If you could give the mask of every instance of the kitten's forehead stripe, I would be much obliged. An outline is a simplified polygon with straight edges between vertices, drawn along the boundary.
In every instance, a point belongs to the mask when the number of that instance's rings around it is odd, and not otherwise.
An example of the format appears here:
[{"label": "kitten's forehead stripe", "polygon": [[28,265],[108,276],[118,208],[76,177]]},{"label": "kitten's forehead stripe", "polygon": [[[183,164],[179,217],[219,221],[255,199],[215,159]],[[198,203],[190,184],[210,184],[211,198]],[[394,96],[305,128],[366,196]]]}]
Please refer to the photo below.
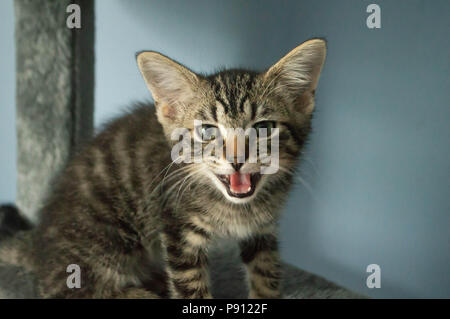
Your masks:
[{"label": "kitten's forehead stripe", "polygon": [[211,115],[215,122],[217,122],[217,109],[216,105],[212,105],[210,109]]},{"label": "kitten's forehead stripe", "polygon": [[257,104],[255,103],[251,103],[251,120],[254,120],[256,115]]},{"label": "kitten's forehead stripe", "polygon": [[249,94],[247,91],[244,96],[242,98],[240,102],[240,108],[239,106],[240,112],[244,112],[244,104],[248,98]]},{"label": "kitten's forehead stripe", "polygon": [[215,79],[214,86],[215,97],[217,101],[219,101],[222,106],[224,109],[224,113],[228,115],[229,109],[229,104],[225,93],[225,89],[226,87],[219,76]]},{"label": "kitten's forehead stripe", "polygon": [[249,100],[251,92],[254,86],[256,77],[256,73],[248,71],[238,70],[222,71],[210,78],[216,100],[220,102],[224,109],[224,113],[231,118],[237,118],[240,114],[244,113],[244,106],[247,100]]},{"label": "kitten's forehead stripe", "polygon": [[265,117],[269,115],[274,112],[272,109],[272,108],[265,106],[266,107],[260,106],[258,106],[256,113],[257,115],[261,117]]},{"label": "kitten's forehead stripe", "polygon": [[198,112],[197,117],[198,119],[203,120],[208,120],[209,118],[206,114],[205,110],[203,109],[202,109]]},{"label": "kitten's forehead stripe", "polygon": [[220,97],[215,96],[217,97],[216,98],[219,103],[222,107],[225,114],[228,114],[230,108],[228,104]]}]

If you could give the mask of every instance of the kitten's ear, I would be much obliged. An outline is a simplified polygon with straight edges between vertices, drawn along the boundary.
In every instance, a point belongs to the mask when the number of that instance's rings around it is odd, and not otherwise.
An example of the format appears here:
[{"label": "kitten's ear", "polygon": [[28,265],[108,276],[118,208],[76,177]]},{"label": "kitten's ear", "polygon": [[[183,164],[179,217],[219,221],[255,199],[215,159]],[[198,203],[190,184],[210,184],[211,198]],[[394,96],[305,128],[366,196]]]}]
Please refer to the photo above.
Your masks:
[{"label": "kitten's ear", "polygon": [[[326,42],[321,39],[314,39],[305,42],[294,49],[285,56],[268,70],[264,74],[264,80],[267,87],[267,91],[277,93],[289,97],[295,103],[301,103],[302,97],[307,93],[313,96],[318,83],[320,73],[324,63],[326,55]],[[311,107],[305,106],[304,111],[308,113],[312,111],[313,107],[313,102]]]},{"label": "kitten's ear", "polygon": [[164,116],[167,120],[171,120],[175,119],[182,109],[193,97],[200,83],[199,77],[196,74],[180,64],[159,53],[151,51],[141,52],[136,55],[138,66],[151,93],[157,106],[157,113],[162,121]]}]

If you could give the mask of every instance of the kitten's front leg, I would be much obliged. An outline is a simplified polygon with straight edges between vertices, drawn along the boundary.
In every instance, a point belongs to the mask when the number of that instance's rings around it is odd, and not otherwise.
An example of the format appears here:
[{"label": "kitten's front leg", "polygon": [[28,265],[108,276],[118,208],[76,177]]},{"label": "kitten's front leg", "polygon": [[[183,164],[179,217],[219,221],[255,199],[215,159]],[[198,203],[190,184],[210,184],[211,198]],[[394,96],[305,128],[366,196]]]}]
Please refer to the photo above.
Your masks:
[{"label": "kitten's front leg", "polygon": [[212,298],[209,289],[209,278],[208,274],[206,249],[209,239],[209,235],[202,230],[192,225],[188,224],[181,227],[166,226],[162,234],[162,243],[166,254],[167,272],[169,279],[169,290],[170,298],[197,299]]},{"label": "kitten's front leg", "polygon": [[251,238],[240,242],[241,254],[242,259],[247,268],[250,286],[250,291],[249,298],[280,298],[281,296],[280,288],[281,276],[281,268],[278,249],[278,244],[276,236],[270,232],[266,234],[258,234]]}]

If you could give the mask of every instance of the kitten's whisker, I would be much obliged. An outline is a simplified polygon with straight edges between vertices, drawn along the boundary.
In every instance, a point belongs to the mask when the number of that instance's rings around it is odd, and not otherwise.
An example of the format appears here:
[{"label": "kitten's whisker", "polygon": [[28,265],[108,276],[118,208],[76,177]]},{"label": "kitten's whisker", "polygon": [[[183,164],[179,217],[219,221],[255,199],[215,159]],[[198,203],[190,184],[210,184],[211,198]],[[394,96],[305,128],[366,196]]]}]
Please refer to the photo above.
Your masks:
[{"label": "kitten's whisker", "polygon": [[[261,95],[262,99],[265,99],[267,97],[266,93],[267,91],[271,86],[282,74],[281,72],[274,77],[272,79],[269,83],[269,84],[266,85],[265,89]],[[271,93],[273,90],[272,88]],[[276,85],[275,88],[277,88]]]},{"label": "kitten's whisker", "polygon": [[315,201],[319,203],[320,202],[315,193],[313,189],[309,183],[303,178],[302,178],[300,174],[294,174],[296,173],[294,169],[287,169],[283,167],[280,167],[279,169],[284,172],[291,175],[305,187],[313,199]]},{"label": "kitten's whisker", "polygon": [[309,157],[305,156],[301,157],[307,162],[309,163],[312,168],[314,172],[317,176],[320,176],[320,173],[313,161]]},{"label": "kitten's whisker", "polygon": [[281,85],[273,87],[267,94],[267,96],[269,96],[274,92],[277,90],[281,89],[281,88],[290,86],[290,84],[283,84],[285,85]]},{"label": "kitten's whisker", "polygon": [[[165,195],[166,197],[171,194],[171,193],[174,189],[176,187],[181,183],[183,182],[183,179],[180,179],[173,184],[165,191]],[[180,173],[185,173],[185,171],[193,171],[194,173],[200,170],[199,168],[195,169],[195,166],[193,170],[193,168],[189,166],[188,166]],[[188,174],[188,175],[193,173],[192,172]],[[178,173],[177,177],[179,175]]]},{"label": "kitten's whisker", "polygon": [[[162,180],[161,184],[164,185],[164,182],[168,172],[168,170],[166,170],[166,172]],[[172,162],[169,166],[169,171],[170,169],[177,159],[173,161]],[[181,158],[183,157],[179,157],[177,158]]]},{"label": "kitten's whisker", "polygon": [[[161,190],[161,192],[164,185],[163,182],[167,181],[171,181],[172,179],[177,177],[190,168],[187,166],[185,166],[177,169],[166,176],[165,175],[165,179],[159,182],[150,193],[148,197],[152,197],[157,190]],[[165,194],[160,194],[163,195]]]},{"label": "kitten's whisker", "polygon": [[159,174],[155,176],[150,183],[148,187],[151,188],[151,187],[156,180],[164,171],[169,170],[172,165],[173,165],[176,160],[177,162],[177,160],[182,158],[182,156],[180,156],[174,160],[162,169]]},{"label": "kitten's whisker", "polygon": [[199,169],[195,170],[194,170],[185,176],[185,177],[182,181],[180,187],[179,186],[177,194],[175,198],[176,199],[177,199],[179,195],[180,191],[182,187],[186,181],[188,179],[192,176],[199,172]]},{"label": "kitten's whisker", "polygon": [[[178,205],[182,198],[186,190],[196,181],[198,180],[195,178],[191,178],[190,182],[187,184],[185,188],[181,194],[181,195],[177,200],[176,209],[178,209]],[[181,189],[182,185],[180,188]],[[194,177],[196,177],[195,175]]]}]

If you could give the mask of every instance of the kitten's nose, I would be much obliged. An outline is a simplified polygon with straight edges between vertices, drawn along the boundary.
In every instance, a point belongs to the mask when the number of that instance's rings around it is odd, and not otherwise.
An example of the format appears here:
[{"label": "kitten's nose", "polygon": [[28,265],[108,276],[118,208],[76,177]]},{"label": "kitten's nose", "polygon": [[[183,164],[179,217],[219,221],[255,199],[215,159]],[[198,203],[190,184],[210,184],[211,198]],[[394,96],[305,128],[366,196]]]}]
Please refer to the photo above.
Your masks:
[{"label": "kitten's nose", "polygon": [[232,165],[236,172],[238,172],[243,165],[243,163],[234,163],[230,164]]}]

